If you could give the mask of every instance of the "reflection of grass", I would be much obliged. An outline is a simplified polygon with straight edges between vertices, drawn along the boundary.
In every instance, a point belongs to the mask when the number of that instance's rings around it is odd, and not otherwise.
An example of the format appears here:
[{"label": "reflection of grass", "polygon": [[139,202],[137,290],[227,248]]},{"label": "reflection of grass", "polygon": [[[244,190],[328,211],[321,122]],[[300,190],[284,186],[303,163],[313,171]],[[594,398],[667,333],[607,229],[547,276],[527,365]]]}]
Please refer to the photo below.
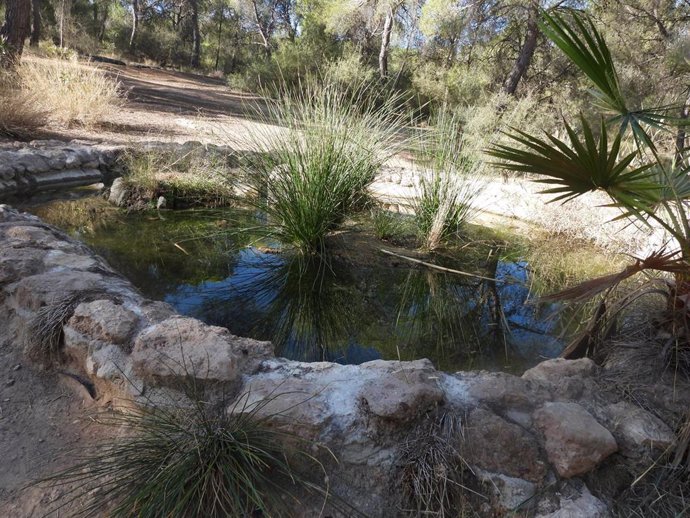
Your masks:
[{"label": "reflection of grass", "polygon": [[79,200],[65,201],[53,201],[31,210],[38,216],[45,221],[66,230],[92,233],[118,219],[120,212],[111,206],[102,197],[87,197]]},{"label": "reflection of grass", "polygon": [[347,343],[352,322],[353,307],[359,302],[352,299],[342,280],[337,277],[327,260],[322,257],[308,257],[296,255],[287,260],[282,266],[267,269],[253,278],[243,289],[242,296],[249,299],[269,301],[265,316],[255,324],[255,333],[267,333],[277,349],[277,354],[285,354],[294,359],[312,360],[327,360],[330,352],[336,352]]},{"label": "reflection of grass", "polygon": [[435,359],[444,363],[457,363],[457,358],[469,358],[481,352],[483,347],[483,315],[488,302],[486,292],[482,287],[483,283],[459,284],[457,277],[426,271],[411,270],[404,285],[399,304],[396,322],[396,333],[400,340],[405,356],[427,355],[433,350]]}]

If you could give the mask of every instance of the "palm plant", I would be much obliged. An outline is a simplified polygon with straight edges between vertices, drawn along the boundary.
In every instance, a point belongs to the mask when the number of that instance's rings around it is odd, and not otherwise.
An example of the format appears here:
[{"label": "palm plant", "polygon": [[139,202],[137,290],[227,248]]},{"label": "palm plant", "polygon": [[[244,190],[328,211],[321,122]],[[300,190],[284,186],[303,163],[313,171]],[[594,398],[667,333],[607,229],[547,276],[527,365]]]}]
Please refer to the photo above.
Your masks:
[{"label": "palm plant", "polygon": [[560,294],[562,298],[583,299],[613,288],[626,279],[644,270],[654,270],[674,273],[676,280],[671,290],[676,302],[678,296],[690,294],[690,226],[685,207],[690,197],[690,169],[680,161],[671,159],[652,137],[652,131],[659,130],[667,131],[684,122],[669,115],[673,107],[638,108],[630,106],[620,86],[614,62],[605,40],[589,18],[576,10],[562,9],[550,13],[542,12],[541,29],[553,42],[584,74],[590,82],[595,107],[601,112],[601,120],[596,131],[585,118],[581,117],[579,131],[565,121],[566,141],[551,135],[539,137],[514,129],[508,135],[517,145],[496,144],[487,153],[498,159],[497,167],[536,175],[548,188],[543,192],[556,195],[553,201],[568,201],[591,191],[603,191],[611,198],[611,206],[621,209],[621,218],[630,218],[663,228],[675,243],[673,247],[655,251],[645,258],[640,258],[620,273],[591,280]]}]

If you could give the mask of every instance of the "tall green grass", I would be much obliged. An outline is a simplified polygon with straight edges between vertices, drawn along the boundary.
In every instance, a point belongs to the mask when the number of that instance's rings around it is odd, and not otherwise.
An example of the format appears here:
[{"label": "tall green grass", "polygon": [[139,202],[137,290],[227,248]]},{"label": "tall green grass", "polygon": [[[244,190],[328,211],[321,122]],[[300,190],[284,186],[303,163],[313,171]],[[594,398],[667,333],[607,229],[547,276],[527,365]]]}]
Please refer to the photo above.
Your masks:
[{"label": "tall green grass", "polygon": [[464,223],[470,218],[474,210],[472,202],[481,192],[481,185],[479,181],[479,161],[471,152],[467,151],[459,117],[442,111],[427,137],[422,143],[420,181],[420,186],[414,208],[416,221],[424,248],[431,250],[435,249],[446,239],[461,228]]},{"label": "tall green grass", "polygon": [[333,83],[320,84],[310,83],[298,91],[285,92],[261,112],[264,124],[247,128],[252,145],[259,153],[252,155],[245,167],[248,182],[259,196],[261,209],[266,211],[270,233],[285,243],[292,244],[304,251],[313,252],[323,248],[325,235],[331,231],[352,211],[362,205],[366,190],[383,164],[399,149],[403,142],[397,109],[400,100],[394,96],[379,104],[373,103],[366,88],[347,91]]}]

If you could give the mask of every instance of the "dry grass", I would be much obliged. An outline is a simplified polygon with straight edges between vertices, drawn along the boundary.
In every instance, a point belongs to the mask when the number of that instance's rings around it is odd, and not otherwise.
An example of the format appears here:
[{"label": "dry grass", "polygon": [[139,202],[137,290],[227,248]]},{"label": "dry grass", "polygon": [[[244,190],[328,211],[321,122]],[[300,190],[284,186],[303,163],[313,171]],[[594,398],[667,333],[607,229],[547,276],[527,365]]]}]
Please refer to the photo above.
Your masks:
[{"label": "dry grass", "polygon": [[36,135],[46,122],[46,113],[38,106],[36,96],[30,92],[19,88],[17,77],[6,73],[0,73],[0,135],[20,139],[28,139]]},{"label": "dry grass", "polygon": [[477,485],[473,475],[467,467],[456,445],[460,434],[460,423],[457,417],[445,413],[437,418],[430,418],[419,427],[401,447],[398,463],[403,491],[405,509],[400,509],[403,516],[432,516],[438,518],[476,516],[474,499],[479,496],[469,485]]},{"label": "dry grass", "polygon": [[110,78],[100,69],[80,64],[74,61],[34,59],[24,62],[18,72],[23,89],[35,100],[35,108],[48,113],[51,121],[68,126],[73,125],[92,126],[107,119],[121,104],[121,95],[119,83]]}]

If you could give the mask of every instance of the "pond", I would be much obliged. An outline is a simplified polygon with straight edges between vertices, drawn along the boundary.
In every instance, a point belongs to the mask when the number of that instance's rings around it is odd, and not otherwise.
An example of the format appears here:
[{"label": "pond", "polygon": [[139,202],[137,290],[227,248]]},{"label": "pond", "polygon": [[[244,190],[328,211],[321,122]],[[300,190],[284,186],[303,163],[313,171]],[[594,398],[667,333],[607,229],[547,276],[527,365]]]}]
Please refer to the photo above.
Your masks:
[{"label": "pond", "polygon": [[[427,357],[442,370],[484,369],[520,372],[546,358],[557,357],[567,340],[572,315],[555,304],[538,303],[530,292],[535,283],[535,271],[517,249],[490,243],[470,252],[461,246],[439,255],[422,257],[425,261],[471,274],[465,275],[429,268],[380,251],[385,249],[402,256],[420,257],[414,250],[393,246],[362,231],[364,225],[353,223],[332,239],[331,253],[319,259],[280,249],[280,244],[250,232],[238,232],[237,228],[261,228],[262,214],[242,209],[175,211],[130,214],[83,200],[36,206],[31,210],[90,246],[150,298],[165,301],[182,313],[214,325],[225,326],[234,334],[274,342],[277,355],[297,360],[359,363],[379,358],[408,360]],[[80,217],[65,217],[72,212]]]}]

